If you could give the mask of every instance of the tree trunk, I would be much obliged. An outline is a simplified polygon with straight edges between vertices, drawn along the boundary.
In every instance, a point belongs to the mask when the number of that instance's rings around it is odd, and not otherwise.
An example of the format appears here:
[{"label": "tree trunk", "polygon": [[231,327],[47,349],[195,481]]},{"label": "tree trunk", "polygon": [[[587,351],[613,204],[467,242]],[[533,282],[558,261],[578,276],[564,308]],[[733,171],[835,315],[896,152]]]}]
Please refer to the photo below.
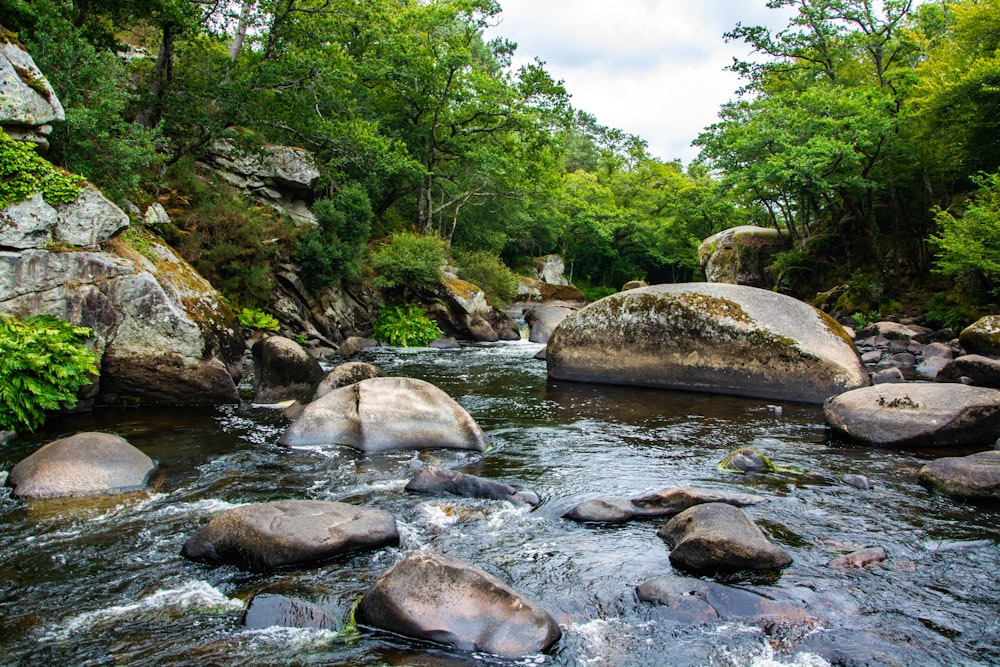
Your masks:
[{"label": "tree trunk", "polygon": [[249,23],[250,12],[252,8],[253,2],[249,0],[245,0],[241,5],[241,9],[235,33],[229,49],[229,53],[231,60],[235,61],[238,57],[242,49],[245,39]]},{"label": "tree trunk", "polygon": [[164,96],[167,85],[173,78],[174,25],[168,21],[162,28],[162,39],[159,53],[151,75],[148,92],[149,100],[144,108],[137,115],[135,121],[147,127],[154,127],[159,121],[161,112],[160,107],[160,102]]}]

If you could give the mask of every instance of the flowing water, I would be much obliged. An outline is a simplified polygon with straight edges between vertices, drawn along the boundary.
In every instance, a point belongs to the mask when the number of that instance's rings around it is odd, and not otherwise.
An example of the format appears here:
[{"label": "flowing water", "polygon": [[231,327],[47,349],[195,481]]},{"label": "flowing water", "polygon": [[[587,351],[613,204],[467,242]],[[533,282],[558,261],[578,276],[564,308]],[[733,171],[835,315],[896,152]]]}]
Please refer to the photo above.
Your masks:
[{"label": "flowing water", "polygon": [[[120,409],[52,420],[41,432],[0,447],[0,471],[5,471],[44,442],[82,430],[116,431],[160,463],[155,491],[125,496],[25,503],[0,490],[0,665],[593,665],[597,666],[898,664],[903,665],[1000,665],[999,507],[964,503],[932,494],[917,484],[917,470],[933,453],[860,448],[831,438],[819,408],[700,394],[582,385],[547,380],[544,363],[533,359],[540,346],[522,342],[439,351],[375,350],[365,357],[389,374],[422,378],[442,387],[475,417],[493,442],[486,454],[440,450],[368,456],[343,448],[289,450],[276,444],[285,425],[277,411],[247,404],[209,409]],[[635,596],[635,585],[656,576],[681,576],[668,562],[668,548],[655,534],[663,520],[641,520],[621,525],[582,525],[559,518],[571,507],[596,496],[624,498],[679,484],[763,494],[768,502],[744,510],[795,560],[781,575],[730,582],[773,598],[797,601],[813,618],[805,622],[682,624]],[[562,626],[564,637],[551,653],[514,660],[451,651],[380,633],[348,631],[352,605],[378,575],[412,549],[429,549],[463,559],[501,578],[546,608]],[[289,498],[329,499],[385,509],[398,516],[402,545],[311,567],[262,575],[195,564],[178,555],[185,540],[217,513],[242,504]],[[544,501],[535,509],[514,508],[505,502],[409,495],[403,487],[416,468],[430,462],[536,491]],[[715,465],[732,449],[749,445],[796,472],[742,475],[719,471]],[[872,544],[885,547],[891,558],[878,569],[842,571],[826,566],[831,557]],[[299,628],[271,625],[268,603],[299,600]],[[866,474],[874,488],[866,492],[837,482],[844,473]]]}]

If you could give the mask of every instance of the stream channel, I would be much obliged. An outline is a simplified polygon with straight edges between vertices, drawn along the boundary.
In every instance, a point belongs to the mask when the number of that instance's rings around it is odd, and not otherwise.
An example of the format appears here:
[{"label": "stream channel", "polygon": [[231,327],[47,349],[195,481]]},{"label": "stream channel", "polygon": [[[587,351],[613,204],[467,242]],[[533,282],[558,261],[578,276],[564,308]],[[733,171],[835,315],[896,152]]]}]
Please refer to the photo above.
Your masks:
[{"label": "stream channel", "polygon": [[[726,665],[1000,665],[1000,507],[967,503],[932,494],[917,483],[918,467],[938,453],[873,449],[838,441],[829,433],[820,408],[703,394],[548,381],[536,344],[517,342],[440,351],[378,348],[361,356],[390,375],[422,378],[442,388],[471,413],[492,440],[486,454],[440,450],[367,456],[346,448],[291,450],[276,444],[285,425],[277,410],[245,404],[203,409],[108,409],[51,420],[42,430],[0,446],[0,476],[43,443],[80,430],[116,432],[160,463],[155,490],[134,495],[25,503],[0,490],[0,665],[352,665],[593,665],[597,666]],[[635,586],[653,577],[684,577],[670,566],[667,545],[655,535],[663,519],[590,526],[560,518],[568,509],[597,496],[623,499],[683,484],[753,493],[768,501],[743,510],[795,560],[782,574],[726,582],[776,599],[796,601],[814,617],[810,622],[682,624],[660,608],[637,600]],[[347,631],[354,602],[385,569],[413,549],[429,549],[456,557],[492,573],[547,609],[564,631],[552,653],[514,660],[457,652],[381,633]],[[182,544],[215,514],[241,504],[295,498],[335,500],[388,510],[398,517],[402,544],[304,569],[252,575],[230,567],[211,568],[180,557]],[[499,480],[540,494],[538,508],[516,508],[502,501],[410,495],[403,488],[416,469],[427,462]],[[718,470],[716,464],[735,448],[751,445],[794,473],[736,474]],[[870,570],[834,570],[826,564],[837,555],[865,546],[883,546],[890,560]],[[865,492],[837,481],[848,472],[867,476],[873,488]],[[298,601],[295,615],[275,612],[288,599]],[[280,627],[275,621],[313,627]]]}]

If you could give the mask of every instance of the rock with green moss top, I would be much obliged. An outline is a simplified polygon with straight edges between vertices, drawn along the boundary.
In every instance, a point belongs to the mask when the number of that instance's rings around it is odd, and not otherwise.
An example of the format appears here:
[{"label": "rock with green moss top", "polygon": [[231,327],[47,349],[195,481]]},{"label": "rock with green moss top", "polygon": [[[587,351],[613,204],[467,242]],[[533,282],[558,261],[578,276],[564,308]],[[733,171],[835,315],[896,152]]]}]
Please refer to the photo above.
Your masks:
[{"label": "rock with green moss top", "polygon": [[962,331],[959,337],[962,347],[969,353],[995,358],[1000,358],[1000,315],[990,315],[980,319]]},{"label": "rock with green moss top", "polygon": [[992,444],[1000,430],[1000,390],[956,384],[927,383],[880,384],[845,393],[833,398],[824,405],[826,420],[834,430],[854,440],[873,445],[897,447],[957,447]]},{"label": "rock with green moss top", "polygon": [[0,40],[0,124],[5,126],[28,127],[42,126],[54,121],[65,121],[65,112],[54,91],[29,54],[14,40]]},{"label": "rock with green moss top", "polygon": [[749,287],[724,284],[691,283],[653,286],[616,294],[591,304],[563,321],[549,339],[547,351],[548,374],[554,379],[690,390],[819,404],[831,396],[868,385],[868,377],[846,332],[836,321],[805,303],[777,293]]},{"label": "rock with green moss top", "polygon": [[1000,451],[992,450],[961,457],[943,457],[923,466],[919,472],[920,481],[935,490],[946,495],[965,498],[1000,499]]},{"label": "rock with green moss top", "polygon": [[773,263],[775,255],[784,249],[784,242],[780,234],[776,229],[753,226],[741,226],[725,230],[705,239],[699,247],[698,252],[701,266],[709,282],[736,284],[766,288],[771,286],[773,282],[767,268]]}]

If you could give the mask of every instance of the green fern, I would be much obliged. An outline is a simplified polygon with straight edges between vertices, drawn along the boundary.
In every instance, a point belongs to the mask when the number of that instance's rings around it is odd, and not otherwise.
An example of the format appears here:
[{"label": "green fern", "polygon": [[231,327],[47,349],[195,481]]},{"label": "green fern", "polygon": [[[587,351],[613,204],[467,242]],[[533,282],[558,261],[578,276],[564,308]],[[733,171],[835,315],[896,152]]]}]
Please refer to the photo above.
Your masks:
[{"label": "green fern", "polygon": [[444,334],[436,323],[431,320],[417,304],[408,305],[387,307],[380,310],[374,328],[374,338],[393,346],[410,347],[425,347],[433,340]]}]

